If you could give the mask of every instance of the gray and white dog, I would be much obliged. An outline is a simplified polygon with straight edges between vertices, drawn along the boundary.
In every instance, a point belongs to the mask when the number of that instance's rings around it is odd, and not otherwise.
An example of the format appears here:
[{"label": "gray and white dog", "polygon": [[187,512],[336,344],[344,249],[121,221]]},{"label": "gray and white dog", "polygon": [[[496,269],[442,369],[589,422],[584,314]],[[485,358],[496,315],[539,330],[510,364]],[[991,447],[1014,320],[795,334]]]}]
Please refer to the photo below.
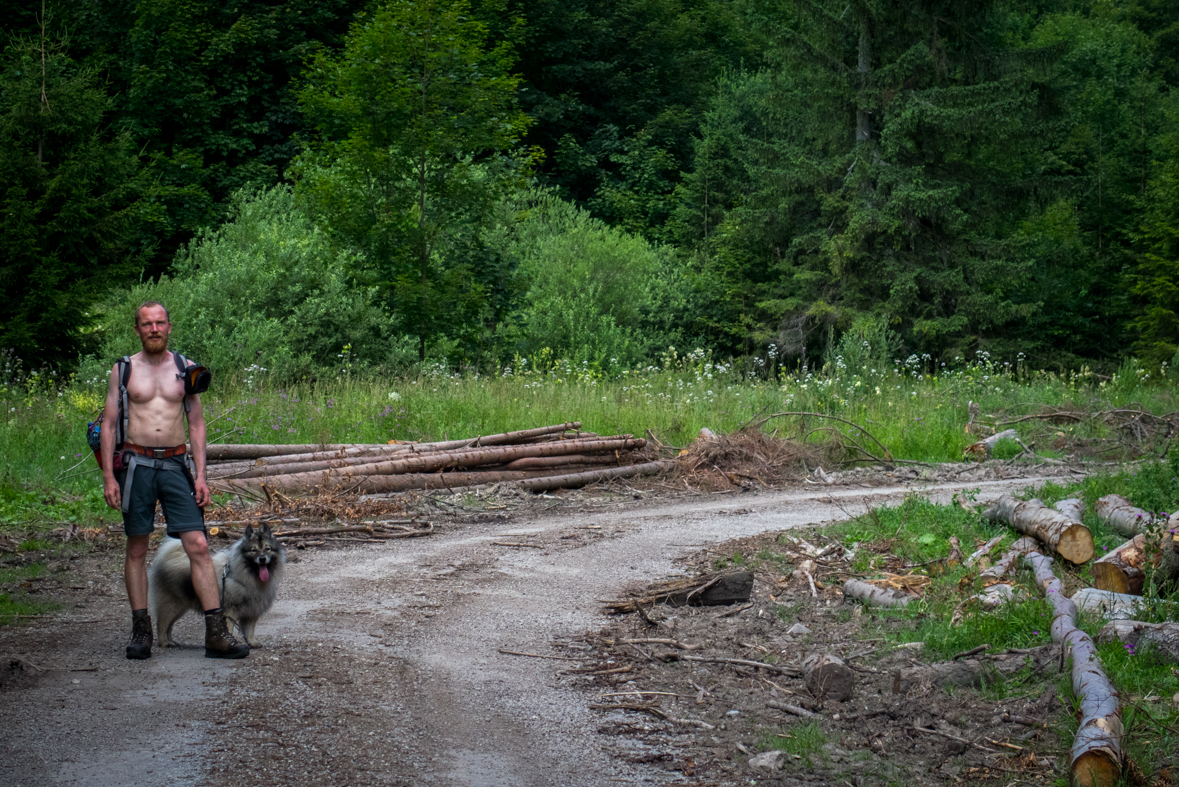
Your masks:
[{"label": "gray and white dog", "polygon": [[[243,537],[225,549],[214,552],[212,556],[222,608],[226,617],[237,623],[247,643],[252,647],[258,646],[253,634],[257,621],[272,606],[285,564],[285,551],[267,524],[256,529],[247,525]],[[149,571],[149,604],[158,628],[158,640],[161,646],[175,646],[172,636],[173,624],[189,610],[203,612],[192,582],[190,562],[179,539],[167,538],[159,549]]]}]

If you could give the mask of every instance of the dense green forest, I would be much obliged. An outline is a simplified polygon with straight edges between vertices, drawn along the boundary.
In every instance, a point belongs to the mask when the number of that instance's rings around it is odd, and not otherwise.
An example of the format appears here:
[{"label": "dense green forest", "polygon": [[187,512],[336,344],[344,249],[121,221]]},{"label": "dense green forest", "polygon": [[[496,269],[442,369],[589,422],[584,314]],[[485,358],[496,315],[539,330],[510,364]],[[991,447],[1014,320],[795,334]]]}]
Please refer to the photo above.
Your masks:
[{"label": "dense green forest", "polygon": [[17,285],[0,304],[0,347],[30,368],[93,369],[130,349],[132,307],[150,297],[173,308],[177,345],[218,370],[299,378],[342,367],[399,370],[422,362],[483,371],[559,358],[611,372],[653,362],[672,344],[756,364],[794,368],[847,358],[862,362],[928,355],[934,364],[983,354],[1053,368],[1112,368],[1131,354],[1152,365],[1179,364],[1179,4],[1164,2],[978,2],[827,0],[117,0],[0,2],[5,37],[0,77],[0,275]]}]

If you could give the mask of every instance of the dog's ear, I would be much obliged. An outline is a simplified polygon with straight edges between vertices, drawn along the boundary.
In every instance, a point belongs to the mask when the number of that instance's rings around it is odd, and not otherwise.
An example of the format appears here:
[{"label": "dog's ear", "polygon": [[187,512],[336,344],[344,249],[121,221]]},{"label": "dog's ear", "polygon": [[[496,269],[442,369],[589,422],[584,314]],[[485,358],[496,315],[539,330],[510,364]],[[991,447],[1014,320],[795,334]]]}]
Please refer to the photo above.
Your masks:
[{"label": "dog's ear", "polygon": [[263,522],[258,529],[258,533],[264,537],[268,537],[272,534],[272,530],[269,523]]},{"label": "dog's ear", "polygon": [[254,533],[254,529],[251,524],[247,524],[244,532],[243,536],[247,541],[252,537]]}]

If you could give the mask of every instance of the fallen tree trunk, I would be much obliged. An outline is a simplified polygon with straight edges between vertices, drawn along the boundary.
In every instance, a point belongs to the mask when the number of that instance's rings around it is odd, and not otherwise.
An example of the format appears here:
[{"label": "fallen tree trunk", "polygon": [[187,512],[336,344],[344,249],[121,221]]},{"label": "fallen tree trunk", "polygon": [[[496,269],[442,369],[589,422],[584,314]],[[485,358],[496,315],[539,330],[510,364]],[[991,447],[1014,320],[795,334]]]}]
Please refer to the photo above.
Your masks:
[{"label": "fallen tree trunk", "polygon": [[1016,430],[1012,429],[1008,429],[971,444],[964,449],[964,454],[969,457],[982,460],[992,456],[995,445],[1000,441],[1004,439],[1018,439],[1018,434]]},{"label": "fallen tree trunk", "polygon": [[1122,618],[1131,617],[1141,611],[1143,607],[1143,600],[1141,596],[1125,594],[1088,587],[1077,591],[1071,599],[1078,610],[1100,614],[1105,617],[1117,617]]},{"label": "fallen tree trunk", "polygon": [[1134,506],[1127,498],[1116,494],[1111,494],[1098,499],[1095,505],[1095,511],[1099,519],[1117,532],[1127,537],[1132,537],[1141,533],[1152,523],[1152,517],[1150,513]]},{"label": "fallen tree trunk", "polygon": [[[208,445],[207,459],[211,461],[230,459],[254,459],[285,454],[302,454],[327,451],[336,451],[354,448],[390,447],[385,444],[299,444],[277,445],[249,444]],[[402,443],[393,445],[406,446],[410,451],[433,450],[448,450],[457,448],[512,444],[523,440],[580,429],[580,421],[466,439],[427,443]]]},{"label": "fallen tree trunk", "polygon": [[892,690],[894,694],[907,694],[912,691],[955,686],[984,687],[1020,673],[1026,668],[1030,668],[1033,674],[1048,676],[1059,671],[1058,652],[1056,646],[1041,646],[1026,653],[1000,654],[990,658],[973,658],[893,669],[892,678]]},{"label": "fallen tree trunk", "polygon": [[535,493],[564,488],[573,488],[580,487],[593,483],[615,479],[658,474],[672,471],[676,465],[673,461],[659,461],[601,470],[590,470],[585,472],[533,478],[519,483],[522,488]]},{"label": "fallen tree trunk", "polygon": [[857,600],[867,605],[889,608],[904,607],[914,600],[914,597],[900,594],[886,588],[881,588],[863,581],[854,579],[849,579],[844,583],[843,590],[845,597]]},{"label": "fallen tree trunk", "polygon": [[536,457],[527,457],[515,460],[502,466],[504,470],[522,470],[541,469],[574,465],[615,464],[620,460],[613,454],[598,455],[573,454],[566,456]]},{"label": "fallen tree trunk", "polygon": [[805,658],[802,663],[805,685],[812,695],[820,700],[831,699],[842,702],[851,697],[855,684],[854,672],[838,657],[827,653],[816,653]]},{"label": "fallen tree trunk", "polygon": [[[417,473],[371,476],[344,479],[330,478],[321,486],[306,487],[306,492],[319,491],[332,493],[363,494],[390,493],[423,489],[455,489],[494,483],[517,482],[543,476],[546,471],[536,470],[532,471],[483,471],[435,473]],[[212,491],[231,494],[241,491],[254,491],[235,479],[223,479],[210,483]],[[273,490],[278,488],[270,485],[271,479],[256,479],[261,481],[263,486]]]},{"label": "fallen tree trunk", "polygon": [[1179,664],[1179,623],[1174,622],[1162,623],[1149,623],[1132,620],[1115,620],[1106,624],[1097,635],[1097,642],[1120,641],[1131,648],[1136,656],[1150,652],[1162,660],[1174,664]]},{"label": "fallen tree trunk", "polygon": [[[1091,568],[1095,587],[1100,590],[1111,591],[1122,594],[1142,595],[1145,578],[1145,566],[1147,562],[1147,535],[1140,534],[1117,547],[1098,560],[1094,562]],[[1156,551],[1153,562],[1156,567],[1162,554]]]},{"label": "fallen tree trunk", "polygon": [[984,516],[992,521],[1005,522],[1021,533],[1036,538],[1054,553],[1075,564],[1083,564],[1093,558],[1094,550],[1092,534],[1086,527],[1036,499],[1020,501],[1009,495],[1003,495],[996,504],[985,512]]},{"label": "fallen tree trunk", "polygon": [[[458,451],[441,451],[418,454],[383,462],[358,465],[320,472],[302,472],[269,477],[264,483],[272,488],[294,490],[345,484],[348,479],[369,476],[433,471],[448,467],[468,467],[480,465],[503,464],[522,457],[564,455],[598,451],[628,450],[642,448],[646,442],[641,439],[591,439],[473,449]],[[259,479],[248,479],[243,483],[260,487]]]},{"label": "fallen tree trunk", "polygon": [[1072,686],[1079,703],[1080,722],[1070,754],[1070,778],[1072,784],[1084,787],[1113,787],[1120,778],[1123,758],[1121,744],[1123,730],[1118,693],[1103,670],[1092,639],[1076,626],[1077,606],[1063,594],[1063,585],[1053,572],[1051,559],[1037,552],[1032,552],[1023,558],[1033,569],[1038,584],[1054,609],[1051,631],[1053,641],[1061,645],[1072,658]]}]

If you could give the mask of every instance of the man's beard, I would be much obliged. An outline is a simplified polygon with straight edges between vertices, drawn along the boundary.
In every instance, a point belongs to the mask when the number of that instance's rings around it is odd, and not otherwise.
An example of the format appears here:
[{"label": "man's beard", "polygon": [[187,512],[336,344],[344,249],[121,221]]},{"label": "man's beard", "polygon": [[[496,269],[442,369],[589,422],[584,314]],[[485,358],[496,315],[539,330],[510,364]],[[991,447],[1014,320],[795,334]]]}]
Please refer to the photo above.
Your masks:
[{"label": "man's beard", "polygon": [[144,350],[151,354],[160,353],[166,350],[168,341],[167,337],[159,336],[161,337],[147,337],[142,340]]}]

